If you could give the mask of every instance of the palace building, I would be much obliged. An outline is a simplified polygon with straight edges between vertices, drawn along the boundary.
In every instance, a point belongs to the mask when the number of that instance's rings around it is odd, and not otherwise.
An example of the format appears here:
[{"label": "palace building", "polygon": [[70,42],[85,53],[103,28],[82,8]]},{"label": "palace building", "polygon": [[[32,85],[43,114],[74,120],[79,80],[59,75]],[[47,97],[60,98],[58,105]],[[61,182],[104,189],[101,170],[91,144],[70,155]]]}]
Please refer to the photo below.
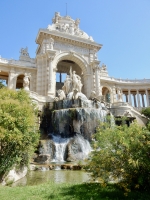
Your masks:
[{"label": "palace building", "polygon": [[47,102],[54,102],[55,98],[57,95],[57,90],[62,89],[66,75],[69,75],[71,67],[81,79],[82,87],[82,93],[88,98],[90,98],[94,91],[95,98],[109,103],[113,115],[117,116],[130,115],[137,118],[143,122],[143,119],[139,111],[142,107],[146,107],[150,106],[150,79],[137,80],[121,79],[113,78],[108,75],[107,67],[98,60],[97,53],[103,46],[94,41],[93,38],[79,28],[80,20],[78,19],[74,20],[68,16],[62,16],[57,11],[52,21],[52,25],[48,25],[47,29],[39,29],[36,39],[37,47],[35,58],[30,58],[27,47],[20,50],[20,55],[19,60],[7,59],[0,57],[0,79],[5,80],[9,89],[18,89],[23,88],[29,92],[32,99],[37,103],[40,109]]}]

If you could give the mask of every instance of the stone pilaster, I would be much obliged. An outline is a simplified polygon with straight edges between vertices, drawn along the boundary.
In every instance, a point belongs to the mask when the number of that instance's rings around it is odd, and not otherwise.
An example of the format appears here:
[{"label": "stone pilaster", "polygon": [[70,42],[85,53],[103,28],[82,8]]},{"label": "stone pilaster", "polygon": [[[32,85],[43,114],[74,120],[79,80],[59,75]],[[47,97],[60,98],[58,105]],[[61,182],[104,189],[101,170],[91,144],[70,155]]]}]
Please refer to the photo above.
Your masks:
[{"label": "stone pilaster", "polygon": [[114,85],[112,89],[113,97],[113,103],[116,102],[116,87]]},{"label": "stone pilaster", "polygon": [[101,96],[102,95],[101,92],[100,75],[99,76],[100,72],[99,74],[100,70],[100,66],[99,68],[100,61],[94,60],[95,61],[91,62],[91,64],[93,68],[93,69],[95,72],[95,81],[96,91],[97,97]]},{"label": "stone pilaster", "polygon": [[49,70],[48,79],[48,89],[47,96],[54,97],[55,95],[55,71],[56,71],[53,67],[53,60],[55,56],[56,52],[57,51],[52,50],[48,50],[46,51],[47,57],[47,61]]},{"label": "stone pilaster", "polygon": [[8,84],[8,88],[11,89],[16,89],[16,77],[14,76],[16,76],[14,68],[12,68],[9,73]]}]

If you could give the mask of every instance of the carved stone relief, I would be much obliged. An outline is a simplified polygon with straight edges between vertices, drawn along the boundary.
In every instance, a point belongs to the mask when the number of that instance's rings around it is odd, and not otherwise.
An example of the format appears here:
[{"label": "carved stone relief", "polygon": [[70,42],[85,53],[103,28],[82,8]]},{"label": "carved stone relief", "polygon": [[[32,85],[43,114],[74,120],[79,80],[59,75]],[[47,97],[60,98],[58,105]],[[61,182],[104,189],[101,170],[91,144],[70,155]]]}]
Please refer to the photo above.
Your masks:
[{"label": "carved stone relief", "polygon": [[64,51],[72,51],[76,52],[80,54],[83,54],[88,55],[89,53],[89,49],[84,48],[76,46],[69,44],[67,44],[59,42],[55,42],[54,47],[54,49],[59,49],[60,51],[60,49]]}]

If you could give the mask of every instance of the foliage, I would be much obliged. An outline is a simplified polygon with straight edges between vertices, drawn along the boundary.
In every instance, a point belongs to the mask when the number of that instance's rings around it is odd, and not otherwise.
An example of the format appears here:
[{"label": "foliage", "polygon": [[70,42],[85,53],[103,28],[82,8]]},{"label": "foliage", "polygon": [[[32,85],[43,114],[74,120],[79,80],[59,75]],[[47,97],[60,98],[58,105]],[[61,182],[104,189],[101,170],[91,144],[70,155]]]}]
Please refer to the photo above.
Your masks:
[{"label": "foliage", "polygon": [[150,131],[150,107],[146,107],[148,108],[143,108],[141,112],[142,114],[149,118],[147,124],[146,124],[149,131]]},{"label": "foliage", "polygon": [[141,112],[142,114],[149,118],[150,118],[150,107],[146,107],[148,108],[143,108]]},{"label": "foliage", "polygon": [[135,123],[132,123],[129,128],[125,125],[121,126],[114,126],[112,129],[108,123],[104,123],[99,126],[94,137],[95,142],[93,144],[93,151],[91,155],[90,160],[86,168],[92,175],[93,179],[98,180],[104,185],[111,181],[116,183],[128,193],[132,189],[144,190],[148,190],[150,186],[150,133],[144,126],[144,128]]},{"label": "foliage", "polygon": [[11,90],[6,89],[8,88],[4,88],[0,90],[0,178],[9,170],[14,166],[20,165],[27,165],[30,157],[34,150],[34,149],[38,142],[39,136],[37,129],[36,116],[36,110],[33,105],[28,95],[24,90],[17,91]]},{"label": "foliage", "polygon": [[4,187],[0,186],[0,199],[3,200],[27,200],[31,199],[40,200],[129,200],[133,199],[140,200],[149,200],[149,196],[148,192],[139,192],[135,191],[128,194],[128,197],[124,196],[123,192],[117,188],[113,185],[109,185],[106,187],[101,187],[99,183],[92,183],[74,184],[64,183],[56,184],[52,182],[48,182],[43,184],[38,185],[22,187],[23,186],[17,187]]},{"label": "foliage", "polygon": [[5,87],[4,83],[3,85],[3,80],[0,80],[0,89]]}]

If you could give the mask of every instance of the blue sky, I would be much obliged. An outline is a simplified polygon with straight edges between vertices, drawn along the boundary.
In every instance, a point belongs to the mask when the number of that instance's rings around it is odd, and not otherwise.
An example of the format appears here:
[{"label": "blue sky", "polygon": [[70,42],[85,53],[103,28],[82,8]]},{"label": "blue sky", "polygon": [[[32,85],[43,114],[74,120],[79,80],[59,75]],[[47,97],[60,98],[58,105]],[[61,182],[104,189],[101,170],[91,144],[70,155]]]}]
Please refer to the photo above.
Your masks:
[{"label": "blue sky", "polygon": [[58,11],[62,16],[66,15],[66,2],[68,6],[68,15],[72,17],[73,19],[80,18],[80,28],[93,38],[97,43],[104,44],[98,55],[99,60],[107,65],[108,70],[110,77],[120,78],[139,79],[150,78],[149,67],[150,69],[150,0],[76,0],[0,0],[0,56],[9,59],[19,59],[19,52],[22,47],[28,47],[30,57],[35,57],[35,53],[37,46],[35,42],[35,39],[38,32],[39,28],[46,28],[50,24],[55,12]]}]

